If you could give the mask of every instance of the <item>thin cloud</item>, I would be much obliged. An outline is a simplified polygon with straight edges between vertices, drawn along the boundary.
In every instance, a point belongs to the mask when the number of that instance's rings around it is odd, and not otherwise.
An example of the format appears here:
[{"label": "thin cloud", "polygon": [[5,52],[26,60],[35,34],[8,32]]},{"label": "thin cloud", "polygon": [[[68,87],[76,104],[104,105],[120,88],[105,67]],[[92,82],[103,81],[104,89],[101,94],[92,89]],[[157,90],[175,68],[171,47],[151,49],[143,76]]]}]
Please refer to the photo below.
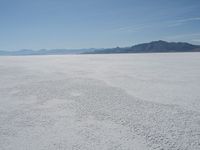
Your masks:
[{"label": "thin cloud", "polygon": [[200,33],[191,33],[189,34],[184,34],[169,36],[165,38],[168,39],[173,40],[185,38],[190,38],[200,36]]},{"label": "thin cloud", "polygon": [[182,25],[187,23],[196,21],[200,21],[200,17],[194,17],[190,18],[182,19],[174,21],[167,26],[169,27],[173,27]]},{"label": "thin cloud", "polygon": [[200,39],[192,39],[191,41],[200,43]]},{"label": "thin cloud", "polygon": [[[187,23],[196,21],[200,21],[200,17],[192,17],[190,18],[182,19],[171,21],[156,22],[152,23],[141,24],[130,26],[124,26],[114,29],[114,31],[125,32],[138,32],[145,29],[159,28],[163,28],[172,27],[180,26]],[[188,34],[184,35],[172,36],[173,39],[186,36],[189,36],[200,35],[197,33],[198,34],[194,33],[196,34]]]},{"label": "thin cloud", "polygon": [[193,17],[195,18],[190,18],[178,20],[177,22],[182,22],[182,23],[186,22],[195,21],[200,21],[200,17]]},{"label": "thin cloud", "polygon": [[115,29],[115,31],[129,32],[138,32],[144,29],[147,29],[153,27],[153,25],[135,25],[133,26],[126,26],[118,28]]}]

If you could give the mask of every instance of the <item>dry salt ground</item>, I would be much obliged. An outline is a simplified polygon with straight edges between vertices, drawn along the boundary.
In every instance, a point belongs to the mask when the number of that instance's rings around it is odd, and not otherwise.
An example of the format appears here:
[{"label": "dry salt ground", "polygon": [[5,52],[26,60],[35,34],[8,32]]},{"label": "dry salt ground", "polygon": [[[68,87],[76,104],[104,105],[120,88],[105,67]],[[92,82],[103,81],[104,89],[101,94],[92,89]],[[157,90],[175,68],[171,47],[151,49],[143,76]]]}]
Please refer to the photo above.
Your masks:
[{"label": "dry salt ground", "polygon": [[12,56],[0,57],[0,150],[154,150],[200,150],[200,53],[172,53],[166,54],[162,54],[142,54],[86,55],[48,56]]}]

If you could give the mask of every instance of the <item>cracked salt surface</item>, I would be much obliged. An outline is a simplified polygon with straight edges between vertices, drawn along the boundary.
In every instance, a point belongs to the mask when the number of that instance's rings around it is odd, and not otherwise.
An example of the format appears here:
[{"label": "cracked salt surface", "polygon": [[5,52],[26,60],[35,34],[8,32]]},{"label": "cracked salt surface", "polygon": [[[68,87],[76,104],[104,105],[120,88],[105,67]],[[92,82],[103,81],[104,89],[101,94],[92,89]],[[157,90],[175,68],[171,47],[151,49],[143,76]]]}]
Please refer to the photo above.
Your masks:
[{"label": "cracked salt surface", "polygon": [[198,68],[200,64],[200,53],[175,53],[173,54],[151,54],[129,55],[91,55],[69,56],[48,56],[14,57],[0,57],[0,64],[0,149],[5,150],[64,150],[68,149],[79,150],[97,149],[114,150],[141,150],[148,149],[163,150],[167,149],[178,150],[200,150],[200,101],[199,96],[200,86],[200,72]]}]

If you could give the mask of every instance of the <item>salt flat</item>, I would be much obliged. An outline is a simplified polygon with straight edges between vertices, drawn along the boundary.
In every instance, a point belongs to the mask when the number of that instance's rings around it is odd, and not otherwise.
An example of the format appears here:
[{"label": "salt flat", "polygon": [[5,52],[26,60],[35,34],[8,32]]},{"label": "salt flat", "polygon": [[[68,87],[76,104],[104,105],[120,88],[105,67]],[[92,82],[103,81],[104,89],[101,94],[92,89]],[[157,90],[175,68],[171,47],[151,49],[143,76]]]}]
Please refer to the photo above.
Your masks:
[{"label": "salt flat", "polygon": [[149,150],[153,149],[158,150],[200,150],[200,53],[164,53],[162,54],[137,54],[81,55],[51,56],[16,56],[0,57],[0,150],[93,150]]}]

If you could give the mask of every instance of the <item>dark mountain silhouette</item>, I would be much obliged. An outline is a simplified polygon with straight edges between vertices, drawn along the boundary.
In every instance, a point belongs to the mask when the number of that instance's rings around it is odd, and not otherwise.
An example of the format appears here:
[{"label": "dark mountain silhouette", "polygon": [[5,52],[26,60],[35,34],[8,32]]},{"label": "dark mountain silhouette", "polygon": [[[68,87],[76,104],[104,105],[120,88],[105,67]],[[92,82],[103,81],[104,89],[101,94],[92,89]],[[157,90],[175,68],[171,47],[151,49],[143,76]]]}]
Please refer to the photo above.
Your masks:
[{"label": "dark mountain silhouette", "polygon": [[108,49],[98,50],[91,52],[85,52],[88,53],[98,54],[109,53],[147,53],[164,52],[200,52],[200,46],[198,45],[193,45],[188,43],[182,42],[168,42],[160,40],[158,41],[153,41],[149,43],[146,43],[135,45],[131,47],[120,48],[120,47]]},{"label": "dark mountain silhouette", "polygon": [[129,47],[125,47],[121,48],[120,47],[105,49],[93,49],[95,48],[87,49],[70,49],[72,50],[66,49],[56,49],[48,50],[44,49],[40,50],[28,50],[10,51],[0,51],[0,55],[57,55],[76,54],[100,54],[119,53],[148,53],[167,52],[200,52],[200,46],[198,45],[193,45],[188,43],[182,42],[168,42],[160,40],[158,41],[152,41],[154,42],[140,44]]}]

